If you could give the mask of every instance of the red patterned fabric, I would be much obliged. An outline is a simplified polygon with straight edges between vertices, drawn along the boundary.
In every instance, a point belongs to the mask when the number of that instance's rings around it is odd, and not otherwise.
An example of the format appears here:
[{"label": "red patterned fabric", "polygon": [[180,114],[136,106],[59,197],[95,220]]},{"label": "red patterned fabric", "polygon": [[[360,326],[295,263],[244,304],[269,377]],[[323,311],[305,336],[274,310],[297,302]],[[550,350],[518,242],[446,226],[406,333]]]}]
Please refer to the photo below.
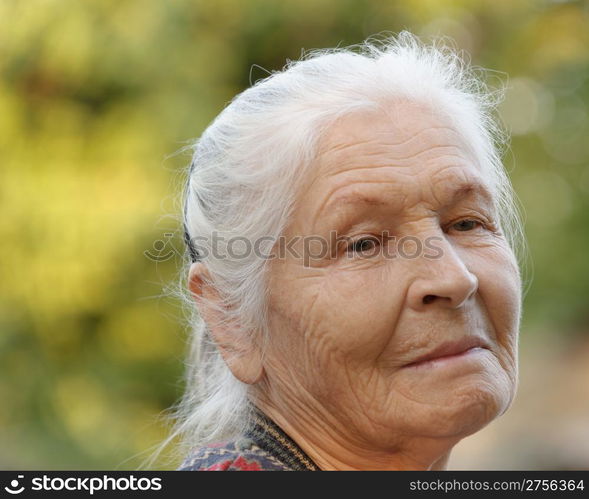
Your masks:
[{"label": "red patterned fabric", "polygon": [[260,463],[253,460],[249,461],[240,456],[234,460],[230,459],[225,460],[221,462],[206,468],[206,471],[226,471],[230,468],[241,471],[262,471]]},{"label": "red patterned fabric", "polygon": [[319,469],[297,444],[270,419],[258,410],[256,410],[251,427],[243,436],[233,441],[212,443],[197,449],[189,455],[178,469],[184,471],[314,471]]}]

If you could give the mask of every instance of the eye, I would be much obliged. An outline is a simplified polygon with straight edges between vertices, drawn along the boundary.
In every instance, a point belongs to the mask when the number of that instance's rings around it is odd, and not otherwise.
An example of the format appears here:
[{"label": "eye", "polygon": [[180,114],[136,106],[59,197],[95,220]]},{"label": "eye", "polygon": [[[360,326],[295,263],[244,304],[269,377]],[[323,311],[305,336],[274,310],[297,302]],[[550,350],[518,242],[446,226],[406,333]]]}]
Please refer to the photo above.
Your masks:
[{"label": "eye", "polygon": [[455,223],[452,226],[455,230],[460,231],[470,231],[478,227],[483,227],[483,223],[475,219],[466,219]]},{"label": "eye", "polygon": [[378,246],[379,242],[377,238],[373,237],[364,237],[352,242],[347,246],[347,250],[348,254],[361,254],[368,251],[373,251]]}]

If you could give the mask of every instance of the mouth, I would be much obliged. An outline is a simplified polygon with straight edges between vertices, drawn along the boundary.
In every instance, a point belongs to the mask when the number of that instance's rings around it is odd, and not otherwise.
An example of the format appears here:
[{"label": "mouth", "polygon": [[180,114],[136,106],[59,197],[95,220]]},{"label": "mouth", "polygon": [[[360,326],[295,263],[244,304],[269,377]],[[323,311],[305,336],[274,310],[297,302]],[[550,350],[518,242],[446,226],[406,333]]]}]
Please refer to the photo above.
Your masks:
[{"label": "mouth", "polygon": [[467,357],[473,354],[484,352],[484,350],[490,350],[489,344],[481,338],[477,337],[466,337],[457,341],[444,342],[440,345],[429,352],[417,358],[403,367],[415,367],[425,365],[434,361],[456,360]]}]

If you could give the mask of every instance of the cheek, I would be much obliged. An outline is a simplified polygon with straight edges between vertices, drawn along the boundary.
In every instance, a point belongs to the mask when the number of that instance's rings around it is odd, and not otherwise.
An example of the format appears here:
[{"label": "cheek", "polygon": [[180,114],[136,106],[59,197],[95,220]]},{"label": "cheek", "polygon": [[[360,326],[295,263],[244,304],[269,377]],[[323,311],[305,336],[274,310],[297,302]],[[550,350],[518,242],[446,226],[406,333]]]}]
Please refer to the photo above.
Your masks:
[{"label": "cheek", "polygon": [[478,252],[470,262],[470,268],[474,270],[479,281],[479,293],[484,304],[485,309],[494,328],[498,345],[507,356],[511,363],[516,363],[517,345],[521,313],[521,281],[516,261],[510,249],[505,245],[500,245]]},{"label": "cheek", "polygon": [[390,270],[386,265],[371,264],[358,268],[332,271],[326,278],[322,291],[311,312],[313,319],[313,328],[307,332],[308,345],[320,344],[332,354],[349,363],[373,361],[386,347],[392,337],[401,309],[401,277],[397,279],[398,284],[391,286]]}]

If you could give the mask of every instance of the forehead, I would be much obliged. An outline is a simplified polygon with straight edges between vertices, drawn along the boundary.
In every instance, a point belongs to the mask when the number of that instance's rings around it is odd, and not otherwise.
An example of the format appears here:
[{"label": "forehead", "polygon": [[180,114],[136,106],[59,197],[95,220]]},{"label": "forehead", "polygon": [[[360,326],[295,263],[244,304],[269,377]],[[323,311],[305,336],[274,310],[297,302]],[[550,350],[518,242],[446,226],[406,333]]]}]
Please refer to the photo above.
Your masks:
[{"label": "forehead", "polygon": [[[364,111],[344,116],[328,129],[320,141],[315,169],[316,176],[327,176],[350,170],[356,166],[386,166],[413,167],[441,157],[448,159],[455,158],[457,163],[464,162],[474,164],[477,160],[465,140],[447,118],[435,113],[433,109],[425,105],[408,101],[399,101],[379,111]],[[410,173],[420,173],[415,169]]]},{"label": "forehead", "polygon": [[492,191],[478,165],[477,158],[460,133],[454,128],[449,120],[435,113],[425,105],[403,101],[380,111],[359,112],[342,117],[324,134],[320,143],[314,167],[309,174],[303,196],[316,198],[348,187],[352,190],[386,187],[392,195],[402,191],[405,197],[409,192],[408,186],[413,186],[419,191],[419,195],[429,194],[434,197],[443,196],[446,191],[471,185],[480,186],[487,190],[489,197]]}]

